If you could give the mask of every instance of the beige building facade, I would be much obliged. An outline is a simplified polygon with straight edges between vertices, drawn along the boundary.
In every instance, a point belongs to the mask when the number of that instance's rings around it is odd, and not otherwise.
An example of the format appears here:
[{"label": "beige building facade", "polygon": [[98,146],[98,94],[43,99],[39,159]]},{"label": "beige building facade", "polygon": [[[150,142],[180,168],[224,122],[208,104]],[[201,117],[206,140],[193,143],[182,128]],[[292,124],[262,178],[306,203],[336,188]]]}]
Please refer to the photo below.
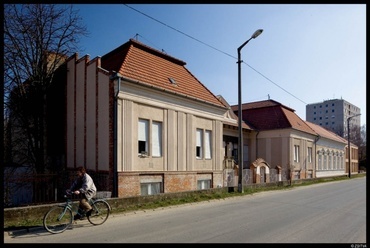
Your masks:
[{"label": "beige building facade", "polygon": [[[200,102],[170,94],[135,83],[128,79],[121,78],[117,102],[118,109],[117,114],[118,121],[117,136],[117,168],[119,184],[118,196],[150,194],[153,190],[163,193],[201,189],[205,187],[212,188],[222,184],[222,122],[225,108]],[[145,142],[143,154],[140,150],[140,142]]]}]

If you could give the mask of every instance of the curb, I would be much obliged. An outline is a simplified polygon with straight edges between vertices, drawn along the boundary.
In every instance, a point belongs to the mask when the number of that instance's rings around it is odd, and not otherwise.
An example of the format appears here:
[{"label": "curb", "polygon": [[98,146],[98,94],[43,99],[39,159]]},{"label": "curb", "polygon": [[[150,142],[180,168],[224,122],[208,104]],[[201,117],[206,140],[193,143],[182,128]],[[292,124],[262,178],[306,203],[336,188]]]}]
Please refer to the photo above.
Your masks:
[{"label": "curb", "polygon": [[27,228],[16,230],[14,230],[4,231],[4,235],[7,236],[17,236],[24,235],[28,233],[44,230],[44,227],[39,226],[37,227],[33,227]]}]

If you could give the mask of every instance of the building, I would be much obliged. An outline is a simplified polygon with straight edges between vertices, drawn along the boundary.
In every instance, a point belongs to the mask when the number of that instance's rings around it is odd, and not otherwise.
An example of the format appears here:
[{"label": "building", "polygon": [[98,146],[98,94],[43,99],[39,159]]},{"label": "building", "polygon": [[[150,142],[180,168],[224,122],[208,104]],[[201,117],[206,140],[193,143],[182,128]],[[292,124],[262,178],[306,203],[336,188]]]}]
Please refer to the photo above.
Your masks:
[{"label": "building", "polygon": [[[361,114],[361,110],[356,106],[342,99],[333,99],[329,100],[326,100],[322,102],[314,103],[306,105],[306,121],[316,124],[330,130],[343,137],[347,137],[347,119],[352,116]],[[350,125],[357,126],[361,126],[360,116],[357,116],[353,118],[352,117]]]},{"label": "building", "polygon": [[[343,165],[344,143],[329,135],[325,137],[295,114],[295,110],[273,100],[248,103],[242,105],[242,114],[243,148],[238,148],[238,106],[231,106],[220,96],[216,96],[210,91],[185,67],[186,63],[134,40],[130,40],[103,56],[92,59],[87,55],[80,58],[76,54],[68,58],[59,71],[57,86],[53,91],[56,105],[50,107],[50,123],[54,131],[52,136],[60,158],[53,175],[45,187],[55,199],[64,192],[64,188],[74,176],[74,169],[79,166],[85,166],[89,174],[93,177],[99,191],[111,191],[113,197],[124,197],[197,190],[220,187],[237,186],[236,182],[242,175],[243,184],[262,183],[317,177],[316,172],[321,176],[337,175],[345,172]],[[351,146],[351,172],[356,172],[357,154],[357,147]],[[243,165],[238,165],[238,149],[243,149]],[[336,156],[334,164],[319,162]],[[238,176],[239,166],[243,167],[243,174]]]},{"label": "building", "polygon": [[185,67],[186,63],[134,40],[129,41],[101,57],[90,60],[88,56],[81,58],[74,56],[67,61],[66,95],[67,99],[66,120],[66,166],[70,170],[82,165],[97,179],[98,189],[113,191],[114,197],[123,197],[196,190],[216,187],[223,184],[223,122],[228,108],[193,75]]},{"label": "building", "polygon": [[348,163],[346,159],[347,145],[347,140],[332,132],[316,124],[306,121],[306,122],[318,135],[315,144],[315,156],[314,154],[316,176],[317,178],[321,177],[343,175],[348,173]]},{"label": "building", "polygon": [[[266,182],[273,172],[277,175],[281,174],[282,180],[294,179],[311,178],[315,178],[315,164],[313,159],[314,153],[315,141],[317,137],[317,133],[302,120],[299,116],[295,114],[295,110],[273,100],[260,101],[242,104],[242,115],[243,119],[254,131],[247,143],[250,147],[254,147],[250,151],[250,157],[253,157],[252,162],[256,159],[262,159],[267,162],[265,167],[257,168],[251,163],[250,169],[254,170],[254,182]],[[237,115],[239,106],[235,105],[231,107]]]}]

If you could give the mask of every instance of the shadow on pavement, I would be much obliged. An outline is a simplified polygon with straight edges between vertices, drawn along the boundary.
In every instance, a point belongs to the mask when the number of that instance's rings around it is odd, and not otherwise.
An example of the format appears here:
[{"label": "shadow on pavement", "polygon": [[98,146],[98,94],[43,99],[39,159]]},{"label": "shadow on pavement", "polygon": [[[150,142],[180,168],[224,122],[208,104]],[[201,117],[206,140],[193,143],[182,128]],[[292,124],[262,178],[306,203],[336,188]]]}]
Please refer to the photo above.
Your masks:
[{"label": "shadow on pavement", "polygon": [[[7,236],[13,238],[20,238],[18,237],[33,235],[31,236],[50,235],[56,235],[49,232],[42,226],[23,227],[21,226],[22,227],[18,227],[10,228],[12,227],[4,228],[4,237]],[[92,225],[87,222],[83,221],[79,222],[77,222],[72,224],[66,231],[76,228],[79,228],[84,227],[88,225]]]}]

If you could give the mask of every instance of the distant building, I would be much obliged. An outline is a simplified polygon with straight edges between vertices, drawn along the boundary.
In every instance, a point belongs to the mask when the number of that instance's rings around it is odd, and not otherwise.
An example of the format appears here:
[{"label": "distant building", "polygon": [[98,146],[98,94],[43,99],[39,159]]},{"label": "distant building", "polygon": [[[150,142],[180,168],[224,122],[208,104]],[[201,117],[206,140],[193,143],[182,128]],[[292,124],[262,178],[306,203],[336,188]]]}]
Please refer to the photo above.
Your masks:
[{"label": "distant building", "polygon": [[[347,129],[347,118],[361,113],[360,108],[342,99],[332,99],[330,100],[326,100],[322,102],[314,103],[306,105],[306,121],[308,121],[323,127],[343,137],[346,137]],[[358,125],[356,126],[361,126],[360,115],[351,119],[351,126]]]}]

